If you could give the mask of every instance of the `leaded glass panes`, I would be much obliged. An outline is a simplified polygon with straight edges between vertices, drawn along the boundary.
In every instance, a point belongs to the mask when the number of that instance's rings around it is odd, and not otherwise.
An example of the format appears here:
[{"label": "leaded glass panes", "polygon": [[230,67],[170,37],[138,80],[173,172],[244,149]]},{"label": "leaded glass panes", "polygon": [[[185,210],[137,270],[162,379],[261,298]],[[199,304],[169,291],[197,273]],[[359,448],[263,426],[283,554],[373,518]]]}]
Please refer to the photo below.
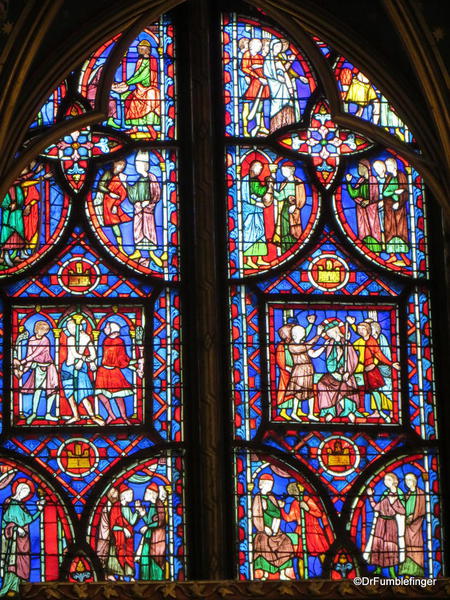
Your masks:
[{"label": "leaded glass panes", "polygon": [[367,76],[344,57],[338,56],[335,60],[335,75],[343,105],[345,111],[384,129],[407,144],[414,144],[415,140],[407,126],[400,117],[395,107],[370,80]]},{"label": "leaded glass panes", "polygon": [[[372,573],[388,576],[436,576],[442,573],[437,455],[433,446],[424,455],[421,442],[436,439],[433,372],[424,191],[420,174],[401,153],[381,146],[361,131],[337,125],[320,77],[311,76],[313,63],[287,35],[267,24],[235,15],[224,15],[222,28],[225,132],[234,142],[225,146],[227,191],[225,201],[228,235],[231,384],[235,446],[235,493],[236,547],[239,579],[286,580],[317,577],[352,578],[357,574]],[[407,144],[414,141],[392,105],[365,76],[318,38],[313,39],[327,60],[345,111],[381,127]],[[414,283],[419,277],[425,284],[419,289]]]},{"label": "leaded glass panes", "polygon": [[[207,173],[224,194],[209,195],[210,216],[202,223],[197,197],[191,198],[191,182],[200,190],[207,160],[200,152],[193,164],[188,141],[196,106],[189,106],[189,88],[200,84],[189,37],[181,33],[181,10],[105,36],[73,72],[63,73],[32,121],[21,151],[42,139],[38,156],[12,181],[0,205],[0,329],[1,413],[0,506],[1,512],[0,595],[17,592],[21,583],[64,579],[72,582],[182,580],[190,575],[186,515],[202,525],[206,504],[186,511],[186,488],[203,503],[202,490],[192,492],[203,468],[194,457],[211,457],[218,447],[194,448],[206,420],[184,409],[185,379],[193,396],[202,389],[195,378],[211,364],[198,365],[198,349],[219,346],[210,334],[199,340],[194,322],[207,317],[186,295],[196,286],[211,285],[193,259],[200,238],[220,247],[219,280],[220,316],[229,326],[229,369],[230,417],[227,475],[233,468],[233,501],[227,503],[234,525],[235,578],[242,580],[350,579],[363,573],[399,577],[443,575],[437,412],[431,312],[434,275],[428,251],[424,185],[413,153],[421,151],[396,107],[360,69],[309,30],[296,39],[274,22],[261,9],[249,15],[236,14],[225,1],[210,23],[221,24],[210,40],[223,64],[212,61],[213,85],[200,81],[224,113],[207,148],[219,150]],[[214,392],[207,400],[200,392],[190,405],[201,411],[219,401]],[[89,116],[102,113],[98,123],[88,122]]]},{"label": "leaded glass panes", "polygon": [[93,229],[106,249],[120,261],[137,271],[173,280],[178,279],[178,222],[177,215],[178,201],[177,188],[176,153],[170,150],[139,150],[99,169],[88,197],[87,210]]},{"label": "leaded glass panes", "polygon": [[260,148],[241,146],[237,148],[228,146],[226,158],[227,165],[229,249],[229,265],[230,275],[237,277],[264,272],[273,267],[281,264],[308,241],[316,224],[320,196],[317,188],[311,184],[306,165],[298,160],[294,162],[264,147]]},{"label": "leaded glass panes", "polygon": [[[47,144],[38,158],[14,180],[0,205],[0,276],[3,280],[0,329],[8,323],[0,351],[0,369],[4,363],[9,376],[2,378],[2,446],[11,458],[0,460],[0,499],[3,539],[0,558],[0,595],[17,592],[22,581],[50,581],[63,578],[79,583],[105,578],[124,581],[186,578],[183,401],[179,251],[178,147],[175,124],[174,33],[170,17],[162,17],[154,24],[143,23],[141,33],[124,31],[103,44],[51,94],[33,123],[31,136],[48,135],[53,124],[68,121],[70,129]],[[109,93],[107,121],[79,126],[76,121],[98,107],[104,94]],[[29,268],[49,252],[53,259]]]},{"label": "leaded glass panes", "polygon": [[222,35],[223,44],[224,86],[226,134],[230,136],[255,137],[265,136],[287,125],[299,121],[305,111],[309,99],[316,88],[316,81],[308,62],[303,53],[278,31],[257,21],[231,14],[223,16]]},{"label": "leaded glass panes", "polygon": [[0,255],[0,277],[8,275],[25,269],[43,255],[59,240],[69,215],[71,201],[55,178],[51,168],[36,160],[23,170],[17,180],[13,182],[1,202]]}]

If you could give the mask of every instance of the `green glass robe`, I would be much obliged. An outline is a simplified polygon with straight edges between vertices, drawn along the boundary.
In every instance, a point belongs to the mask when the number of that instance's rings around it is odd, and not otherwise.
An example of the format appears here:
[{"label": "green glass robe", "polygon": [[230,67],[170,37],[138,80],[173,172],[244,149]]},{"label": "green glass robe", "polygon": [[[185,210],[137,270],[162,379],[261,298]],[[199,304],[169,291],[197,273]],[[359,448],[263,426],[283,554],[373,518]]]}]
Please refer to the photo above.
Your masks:
[{"label": "green glass robe", "polygon": [[148,529],[143,533],[141,556],[139,561],[140,565],[140,580],[164,580],[164,573],[162,567],[156,563],[154,555],[152,557],[152,537],[155,531],[159,527],[158,518],[158,512],[155,505],[150,505],[147,513],[142,517]]},{"label": "green glass robe", "polygon": [[[10,592],[19,592],[19,587],[22,582],[28,580],[30,575],[30,537],[28,525],[40,516],[41,511],[37,510],[33,515],[28,512],[23,503],[13,498],[5,502],[2,522],[1,563],[2,586],[0,590],[0,598],[6,595]],[[25,535],[19,536],[17,531],[19,527],[25,530]]]}]

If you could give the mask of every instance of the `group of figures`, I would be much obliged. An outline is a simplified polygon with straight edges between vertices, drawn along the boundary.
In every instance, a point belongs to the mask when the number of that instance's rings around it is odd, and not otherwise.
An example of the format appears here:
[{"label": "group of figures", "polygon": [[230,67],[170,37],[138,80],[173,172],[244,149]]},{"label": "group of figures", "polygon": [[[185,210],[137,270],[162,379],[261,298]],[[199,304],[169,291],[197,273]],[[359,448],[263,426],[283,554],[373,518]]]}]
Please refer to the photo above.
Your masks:
[{"label": "group of figures", "polygon": [[108,241],[111,246],[130,259],[146,267],[153,265],[160,268],[167,265],[167,254],[163,238],[163,213],[168,207],[162,206],[161,181],[161,164],[154,153],[138,151],[133,162],[123,159],[115,161],[110,168],[103,169],[99,174],[96,192],[89,207],[94,223],[109,232]]},{"label": "group of figures", "polygon": [[[96,500],[89,522],[86,538],[92,550],[91,556],[98,557],[106,579],[113,581],[184,579],[185,565],[181,462],[178,457],[164,456],[139,462],[121,476],[111,481]],[[0,518],[1,522],[0,597],[16,596],[22,583],[29,581],[54,581],[59,579],[61,565],[68,555],[73,555],[73,563],[76,567],[73,581],[93,581],[92,558],[83,552],[81,563],[77,546],[73,547],[74,532],[64,503],[41,475],[9,459],[2,459],[0,466]]]},{"label": "group of figures", "polygon": [[405,474],[403,484],[406,489],[402,490],[397,474],[393,472],[386,472],[383,479],[385,490],[377,501],[374,497],[374,491],[369,486],[366,491],[373,514],[371,531],[363,552],[364,559],[370,564],[376,566],[375,573],[381,574],[383,569],[388,569],[391,578],[397,575],[424,577],[424,539],[423,528],[426,511],[426,498],[424,490],[419,487],[417,474],[410,473]]},{"label": "group of figures", "polygon": [[359,160],[357,167],[357,176],[351,172],[347,172],[345,189],[351,201],[345,203],[345,207],[353,205],[356,210],[356,218],[357,236],[369,250],[376,254],[388,255],[385,262],[401,266],[409,266],[411,262],[409,257],[410,245],[408,229],[409,186],[408,177],[403,168],[399,167],[399,161],[391,155],[384,160],[379,159],[372,162],[366,159]]},{"label": "group of figures", "polygon": [[[307,64],[288,40],[269,28],[263,28],[258,24],[249,22],[237,22],[227,17],[224,22],[224,47],[225,71],[230,75],[225,77],[226,102],[232,104],[226,109],[230,111],[230,118],[239,105],[239,120],[232,125],[234,134],[252,137],[266,135],[300,120],[307,100],[316,85]],[[235,37],[237,42],[237,56],[233,44],[227,41]]]},{"label": "group of figures", "polygon": [[0,508],[1,518],[0,597],[17,595],[21,583],[39,578],[42,574],[50,580],[58,579],[60,558],[58,549],[66,546],[72,535],[66,516],[64,508],[46,484],[26,469],[22,469],[8,460],[2,460],[0,466]]},{"label": "group of figures", "polygon": [[[254,474],[252,481],[247,484],[251,503],[251,519],[248,523],[250,539],[248,548],[254,578],[259,580],[272,579],[299,579],[323,576],[325,558],[335,541],[335,536],[323,504],[319,497],[305,481],[296,478],[282,467],[262,462]],[[424,577],[426,569],[426,531],[427,493],[419,486],[419,478],[427,479],[427,473],[418,474],[414,467],[410,472],[404,470],[402,485],[394,470],[385,470],[377,483],[372,482],[363,490],[352,518],[351,534],[361,547],[362,557],[374,574],[392,577]],[[354,568],[350,564],[342,572],[343,577]]]},{"label": "group of figures", "polygon": [[253,532],[253,563],[255,579],[295,579],[312,577],[321,575],[326,552],[332,543],[334,537],[324,510],[320,500],[299,482],[291,482],[286,486],[287,497],[286,502],[273,492],[275,475],[265,471],[258,479],[258,491],[253,495],[252,506]]},{"label": "group of figures", "polygon": [[[247,136],[267,135],[282,127],[300,120],[300,108],[298,100],[297,81],[305,85],[309,84],[309,80],[294,69],[293,64],[296,59],[288,41],[283,38],[255,38],[241,37],[238,42],[241,55],[240,62],[239,83],[241,87],[243,134]],[[265,108],[268,102],[269,108]]]},{"label": "group of figures", "polygon": [[14,369],[13,396],[14,400],[14,419],[17,424],[47,423],[62,422],[67,425],[83,422],[98,425],[111,424],[130,424],[142,414],[142,383],[144,364],[142,326],[133,331],[126,314],[112,314],[105,310],[90,311],[85,308],[83,313],[51,309],[21,317],[15,342],[13,363]]},{"label": "group of figures", "polygon": [[[160,580],[167,579],[169,570],[166,554],[166,541],[168,514],[167,486],[151,482],[145,490],[142,503],[138,498],[133,503],[134,495],[133,489],[124,482],[117,488],[112,486],[107,495],[107,500],[103,507],[99,521],[96,552],[104,568],[107,580],[133,581],[137,578],[141,580]],[[139,529],[140,539],[136,540],[135,528]],[[136,574],[136,563],[140,569]]]},{"label": "group of figures", "polygon": [[[244,175],[243,184],[241,188],[242,218],[242,229],[243,235],[241,245],[244,269],[257,270],[274,264],[305,236],[305,227],[311,211],[310,189],[305,186],[304,180],[297,175],[298,168],[293,162],[269,163],[266,157],[262,155],[258,160],[252,160],[248,166],[248,175]],[[304,215],[305,204],[308,215]]]},{"label": "group of figures", "polygon": [[[64,214],[62,195],[51,181],[52,173],[34,160],[30,165],[23,170],[0,202],[0,271],[11,269],[35,255],[42,246],[49,242],[57,224],[58,212],[60,217]],[[45,196],[46,202],[42,201]]]},{"label": "group of figures", "polygon": [[277,368],[277,382],[276,391],[273,395],[275,418],[300,421],[329,421],[361,422],[371,418],[389,423],[393,420],[394,411],[393,394],[395,390],[393,372],[400,369],[399,362],[392,360],[393,349],[384,333],[375,313],[360,312],[361,321],[356,324],[356,317],[350,314],[325,318],[315,329],[314,335],[310,335],[316,323],[316,314],[308,314],[304,325],[299,324],[297,317],[288,317],[287,322],[278,329],[279,342],[272,355]]}]

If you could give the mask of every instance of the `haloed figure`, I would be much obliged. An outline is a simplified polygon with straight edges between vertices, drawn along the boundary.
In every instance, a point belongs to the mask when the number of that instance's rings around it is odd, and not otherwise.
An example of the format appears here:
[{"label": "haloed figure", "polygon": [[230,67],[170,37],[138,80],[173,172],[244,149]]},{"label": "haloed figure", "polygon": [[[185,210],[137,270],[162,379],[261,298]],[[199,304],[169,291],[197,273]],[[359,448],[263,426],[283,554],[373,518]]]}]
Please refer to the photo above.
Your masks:
[{"label": "haloed figure", "polygon": [[25,505],[32,497],[34,493],[34,483],[26,478],[20,478],[12,483],[12,496],[6,499],[3,506],[1,554],[1,564],[2,586],[0,590],[0,597],[9,596],[17,596],[20,584],[29,580],[31,568],[31,553],[30,524],[40,516],[45,503],[44,499],[36,501],[37,510],[32,514]]}]

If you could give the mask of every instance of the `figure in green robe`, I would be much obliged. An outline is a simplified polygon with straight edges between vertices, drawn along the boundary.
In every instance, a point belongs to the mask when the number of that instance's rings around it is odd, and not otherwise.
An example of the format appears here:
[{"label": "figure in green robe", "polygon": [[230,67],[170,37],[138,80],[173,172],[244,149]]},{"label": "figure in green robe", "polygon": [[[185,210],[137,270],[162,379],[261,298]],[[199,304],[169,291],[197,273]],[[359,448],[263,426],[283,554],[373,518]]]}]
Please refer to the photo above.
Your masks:
[{"label": "figure in green robe", "polygon": [[282,515],[281,508],[277,498],[272,492],[274,481],[273,475],[264,472],[258,481],[259,491],[253,498],[252,508],[253,526],[256,531],[253,541],[254,561],[255,579],[267,579],[271,575],[277,574],[278,579],[295,579],[293,568],[294,547],[288,536],[280,530],[280,526]]},{"label": "figure in green robe", "polygon": [[242,246],[247,268],[259,268],[260,265],[265,266],[270,264],[263,260],[263,256],[267,256],[268,250],[264,219],[264,208],[270,206],[273,201],[273,180],[267,177],[265,181],[261,181],[260,176],[263,170],[263,164],[259,161],[253,161],[250,166],[248,183],[242,186],[242,203],[243,235]]},{"label": "figure in green robe", "polygon": [[413,473],[409,473],[405,475],[405,481],[408,491],[405,496],[406,521],[405,530],[405,561],[399,566],[399,574],[420,577],[424,577],[424,546],[423,523],[426,513],[426,503],[424,491],[417,486],[417,476]]},{"label": "figure in green robe", "polygon": [[31,567],[31,550],[29,525],[39,517],[44,506],[44,500],[38,500],[37,505],[38,509],[33,515],[27,510],[25,503],[33,496],[34,488],[32,482],[24,478],[20,478],[12,483],[12,496],[5,501],[2,522],[2,533],[0,575],[2,579],[2,586],[0,590],[0,598],[13,593],[18,593],[20,584],[29,580]]},{"label": "figure in green robe", "polygon": [[165,508],[166,492],[164,486],[159,486],[155,483],[151,483],[146,490],[144,496],[144,500],[149,502],[149,506],[147,510],[143,507],[139,509],[140,515],[146,525],[141,529],[142,537],[137,553],[137,561],[140,565],[140,580],[162,580],[167,578],[166,567],[166,525],[167,521]]},{"label": "figure in green robe", "polygon": [[0,236],[0,265],[3,263],[9,267],[13,266],[13,261],[17,256],[20,250],[25,247],[25,231],[23,214],[24,202],[25,198],[23,190],[20,185],[13,185],[8,191],[0,203],[1,213]]}]

